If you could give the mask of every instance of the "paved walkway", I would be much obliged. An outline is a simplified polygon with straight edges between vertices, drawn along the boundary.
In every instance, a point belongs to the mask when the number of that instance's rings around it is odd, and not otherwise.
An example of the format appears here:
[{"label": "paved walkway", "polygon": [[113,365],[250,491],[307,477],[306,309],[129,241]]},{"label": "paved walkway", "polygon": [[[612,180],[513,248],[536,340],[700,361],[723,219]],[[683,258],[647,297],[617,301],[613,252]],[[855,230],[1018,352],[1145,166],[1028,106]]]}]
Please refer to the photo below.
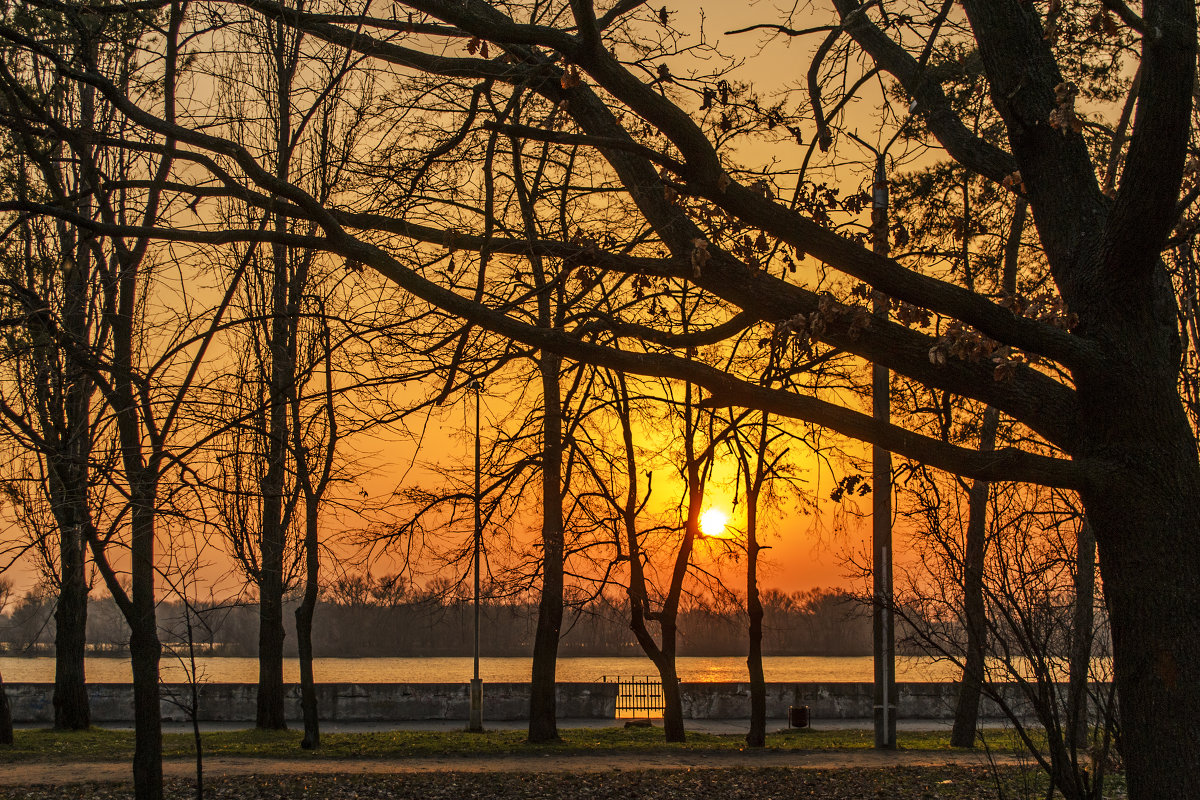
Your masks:
[{"label": "paved walkway", "polygon": [[[904,766],[981,766],[989,763],[982,753],[963,751],[898,751],[850,750],[647,753],[456,756],[391,759],[268,759],[224,757],[205,757],[204,770],[206,777],[259,776],[309,774],[369,775],[440,772],[579,772],[598,773],[626,770],[685,770],[731,768],[799,768],[818,769],[885,768]],[[70,784],[95,781],[130,782],[130,764],[119,762],[26,763],[0,770],[0,785]],[[163,763],[165,777],[189,778],[195,775],[194,761],[174,758]]]}]

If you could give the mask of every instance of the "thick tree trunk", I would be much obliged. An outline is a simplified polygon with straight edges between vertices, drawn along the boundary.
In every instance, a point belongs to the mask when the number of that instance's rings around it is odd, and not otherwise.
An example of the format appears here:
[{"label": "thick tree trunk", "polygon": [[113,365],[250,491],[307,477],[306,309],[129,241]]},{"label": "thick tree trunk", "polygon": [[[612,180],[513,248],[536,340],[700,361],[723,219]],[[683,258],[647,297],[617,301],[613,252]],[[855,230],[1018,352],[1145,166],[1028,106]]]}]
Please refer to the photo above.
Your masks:
[{"label": "thick tree trunk", "polygon": [[[1098,476],[1096,485],[1081,492],[1096,541],[1113,641],[1113,660],[1121,726],[1121,748],[1131,800],[1179,800],[1200,797],[1200,725],[1200,595],[1197,591],[1200,560],[1200,475],[1195,441],[1175,387],[1177,356],[1173,311],[1161,280],[1154,314],[1150,298],[1129,296],[1105,318],[1113,328],[1099,331],[1110,351],[1121,354],[1103,371],[1078,378],[1081,418],[1088,424],[1087,450],[1075,456],[1101,458],[1116,466]],[[1155,319],[1170,320],[1156,330]]]},{"label": "thick tree trunk", "polygon": [[[1132,481],[1129,490],[1088,497],[1087,510],[1096,534],[1113,636],[1114,666],[1121,722],[1121,752],[1126,765],[1130,797],[1134,800],[1178,800],[1200,797],[1200,771],[1195,767],[1200,738],[1196,721],[1200,719],[1200,614],[1195,582],[1200,569],[1196,553],[1200,531],[1195,492],[1173,494],[1171,487],[1153,487],[1151,481]],[[1164,554],[1155,558],[1144,557],[1147,551]]]},{"label": "thick tree trunk", "polygon": [[562,522],[562,419],[559,377],[560,357],[544,352],[539,356],[543,394],[542,511],[543,576],[533,654],[529,738],[532,743],[557,740],[555,687],[556,681],[556,662],[563,615],[564,565],[564,538]]},{"label": "thick tree trunk", "polygon": [[136,800],[160,800],[163,796],[161,719],[159,680],[159,667],[161,647],[155,628],[155,619],[152,609],[148,616],[143,608],[130,638],[130,649],[134,694],[135,750],[133,760],[134,787]]},{"label": "thick tree trunk", "polygon": [[90,709],[85,677],[85,658],[88,587],[86,577],[83,526],[80,521],[64,527],[60,521],[60,584],[55,616],[55,683],[53,695],[54,727],[60,730],[81,730],[90,727]]},{"label": "thick tree trunk", "polygon": [[[132,378],[135,373],[134,323],[138,299],[137,289],[142,278],[134,264],[127,265],[120,275],[117,313],[112,318],[112,331],[114,371],[113,412],[116,419],[122,462],[129,489],[129,525],[130,589],[126,596],[110,564],[102,562],[102,569],[111,593],[117,598],[130,629],[130,650],[134,699],[135,747],[132,766],[135,800],[163,800],[162,742],[159,673],[161,646],[157,632],[155,579],[157,494],[161,471],[162,450],[154,450],[146,457],[146,437]],[[86,534],[93,545],[93,555],[98,562],[104,558],[95,532],[89,527]],[[172,16],[173,27],[179,22]]]},{"label": "thick tree trunk", "polygon": [[[281,563],[278,569],[273,565],[260,583],[259,614],[259,672],[256,714],[256,726],[260,729],[286,729],[286,722],[284,712],[284,686],[282,677],[284,640]],[[267,573],[268,569],[264,563],[263,573]]]},{"label": "thick tree trunk", "polygon": [[258,645],[259,671],[256,722],[258,729],[284,729],[283,649],[285,634],[283,619],[284,565],[287,531],[285,519],[284,501],[289,434],[288,415],[289,390],[294,383],[290,343],[293,336],[287,303],[287,249],[277,245],[274,249],[274,273],[269,351],[271,355],[269,382],[266,442],[266,467],[261,484],[261,520],[259,588],[259,630]]},{"label": "thick tree trunk", "polygon": [[130,649],[134,698],[135,748],[133,762],[135,800],[163,800],[162,743],[159,674],[161,646],[157,631],[154,579],[154,548],[155,492],[152,485],[157,479],[152,475],[142,481],[143,485],[138,492],[139,475],[133,479],[136,494],[132,515],[131,578],[132,613],[127,620],[131,628]]},{"label": "thick tree trunk", "polygon": [[561,588],[561,577],[557,582],[549,575],[544,575],[533,653],[533,664],[531,682],[530,717],[528,736],[530,742],[545,742],[558,740],[555,697],[557,649],[562,616],[562,603],[554,597],[556,583]]},{"label": "thick tree trunk", "polygon": [[[62,730],[78,730],[90,727],[90,710],[85,675],[86,628],[88,591],[85,529],[91,525],[88,491],[93,432],[91,428],[90,399],[93,383],[69,355],[63,363],[73,374],[63,376],[68,382],[62,410],[66,426],[50,438],[58,440],[56,451],[47,458],[51,464],[48,483],[51,504],[59,533],[59,596],[55,613],[56,629],[55,687],[53,696],[54,728]],[[64,278],[65,296],[64,323],[74,341],[88,341],[86,268],[77,267]],[[88,265],[92,256],[81,245],[76,252],[76,264]]]}]

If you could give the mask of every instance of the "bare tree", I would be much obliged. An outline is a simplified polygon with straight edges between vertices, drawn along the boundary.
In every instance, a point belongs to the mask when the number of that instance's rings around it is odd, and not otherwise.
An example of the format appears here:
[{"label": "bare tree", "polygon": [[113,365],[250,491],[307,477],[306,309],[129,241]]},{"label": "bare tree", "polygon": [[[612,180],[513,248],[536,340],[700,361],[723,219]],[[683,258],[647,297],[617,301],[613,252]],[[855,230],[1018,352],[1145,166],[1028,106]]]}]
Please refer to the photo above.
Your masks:
[{"label": "bare tree", "polygon": [[[626,552],[617,547],[619,560],[629,562],[628,593],[632,632],[646,655],[654,664],[662,684],[664,707],[664,734],[668,742],[686,740],[676,661],[679,639],[679,614],[704,508],[705,488],[718,446],[734,426],[717,423],[712,412],[699,409],[698,389],[687,382],[681,387],[662,386],[666,399],[651,399],[651,403],[663,405],[663,416],[683,428],[677,436],[683,451],[670,453],[679,459],[675,467],[682,479],[683,490],[677,522],[646,525],[643,516],[652,490],[648,484],[643,495],[640,487],[641,449],[635,443],[635,429],[641,421],[634,415],[643,402],[631,396],[625,375],[615,372],[608,380],[613,397],[612,406],[620,428],[625,472],[623,476],[623,498],[613,486],[605,486],[604,495],[617,513],[618,530]],[[664,586],[654,586],[655,558],[666,554]],[[648,533],[666,534],[669,541],[660,547],[648,544]],[[683,397],[671,397],[674,387],[680,390]],[[650,626],[658,627],[657,638]]]},{"label": "bare tree", "polygon": [[[106,427],[92,407],[97,389],[81,354],[103,348],[110,331],[101,316],[105,250],[90,233],[64,221],[19,217],[5,246],[3,278],[8,333],[4,348],[4,367],[9,373],[0,407],[6,433],[26,456],[17,459],[26,475],[38,476],[22,507],[35,549],[42,551],[42,568],[58,587],[55,615],[55,728],[87,729],[90,719],[84,667],[88,581],[85,531],[93,522],[93,506],[99,502],[94,451]],[[4,131],[12,157],[11,195],[23,202],[61,204],[85,218],[92,215],[94,202],[85,189],[88,180],[63,141],[44,141],[36,125],[17,125]],[[106,129],[112,122],[97,111],[94,90],[57,79],[43,66],[10,51],[4,67],[7,79],[4,102],[9,108],[30,101],[41,104],[43,123],[87,129]],[[110,42],[96,45],[88,56],[110,65],[129,55],[129,42]],[[31,300],[55,318],[58,328],[50,334],[25,311]],[[31,29],[56,24],[56,15],[48,13],[30,22]],[[66,59],[83,57],[68,40],[59,50]],[[34,520],[35,507],[49,510],[49,521]],[[38,503],[32,493],[43,495],[45,504]]]},{"label": "bare tree", "polygon": [[[909,488],[926,495],[920,568],[908,581],[899,606],[915,643],[953,661],[978,685],[980,693],[999,706],[1054,787],[1066,798],[1101,798],[1116,730],[1114,704],[1102,650],[1104,615],[1096,615],[1095,562],[1087,524],[1068,495],[1011,484],[994,484],[987,499],[986,556],[978,577],[983,606],[979,611],[963,603],[963,572],[972,565],[957,513],[977,502],[974,488],[923,471]],[[936,496],[941,498],[940,508],[928,503]]]}]

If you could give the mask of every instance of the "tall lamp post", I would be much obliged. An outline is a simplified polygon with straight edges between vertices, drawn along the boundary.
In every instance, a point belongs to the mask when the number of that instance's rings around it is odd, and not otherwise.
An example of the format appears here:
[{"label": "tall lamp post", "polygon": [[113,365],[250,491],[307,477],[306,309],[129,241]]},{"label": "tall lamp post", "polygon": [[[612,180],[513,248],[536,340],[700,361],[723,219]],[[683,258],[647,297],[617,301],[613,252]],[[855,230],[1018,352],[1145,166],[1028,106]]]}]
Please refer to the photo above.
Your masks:
[{"label": "tall lamp post", "polygon": [[[872,448],[872,489],[873,562],[874,720],[875,748],[896,749],[896,686],[892,575],[892,529],[891,522],[892,468],[891,453],[875,444]],[[873,251],[881,255],[889,255],[889,204],[887,175],[885,165],[885,151],[877,151],[873,203]],[[873,418],[885,425],[890,422],[890,375],[887,367],[875,362],[872,366],[872,394]],[[876,290],[873,299],[873,314],[879,318],[887,320],[889,302]]]},{"label": "tall lamp post", "polygon": [[482,711],[482,681],[480,675],[480,593],[481,539],[482,528],[481,507],[481,457],[480,434],[480,401],[481,383],[476,379],[472,379],[466,386],[475,393],[474,479],[474,610],[473,659],[473,677],[470,683],[470,707],[468,731],[472,732],[483,732]]},{"label": "tall lamp post", "polygon": [[[896,749],[896,695],[892,528],[892,469],[891,452],[877,445],[872,445],[872,527],[874,710],[874,747],[881,749]],[[906,127],[901,126],[881,150],[850,131],[848,135],[876,155],[875,174],[872,197],[872,251],[883,256],[890,255],[889,226],[889,189],[886,166],[886,153]],[[872,364],[872,418],[885,425],[890,422],[890,374],[888,368],[876,362]],[[886,297],[876,288],[872,293],[872,314],[883,321],[888,318],[890,303]],[[915,102],[909,113],[916,110]]]}]

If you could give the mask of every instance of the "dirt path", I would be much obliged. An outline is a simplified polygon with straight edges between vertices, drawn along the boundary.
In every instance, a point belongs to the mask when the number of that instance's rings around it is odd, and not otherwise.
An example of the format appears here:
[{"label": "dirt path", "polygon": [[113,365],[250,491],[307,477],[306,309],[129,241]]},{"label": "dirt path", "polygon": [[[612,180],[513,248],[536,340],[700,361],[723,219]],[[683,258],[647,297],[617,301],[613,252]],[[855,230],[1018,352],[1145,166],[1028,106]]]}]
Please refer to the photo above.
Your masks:
[{"label": "dirt path", "polygon": [[[714,753],[634,753],[578,755],[443,757],[385,760],[373,759],[274,759],[215,757],[204,759],[206,777],[258,775],[333,774],[391,774],[441,772],[602,772],[628,770],[678,770],[747,767],[796,767],[822,769],[957,765],[976,766],[987,763],[983,753],[926,751],[823,750],[817,751]],[[69,784],[90,781],[130,782],[130,765],[122,762],[18,763],[0,768],[0,785]],[[163,763],[166,777],[192,777],[195,771],[194,761],[170,760]]]}]

